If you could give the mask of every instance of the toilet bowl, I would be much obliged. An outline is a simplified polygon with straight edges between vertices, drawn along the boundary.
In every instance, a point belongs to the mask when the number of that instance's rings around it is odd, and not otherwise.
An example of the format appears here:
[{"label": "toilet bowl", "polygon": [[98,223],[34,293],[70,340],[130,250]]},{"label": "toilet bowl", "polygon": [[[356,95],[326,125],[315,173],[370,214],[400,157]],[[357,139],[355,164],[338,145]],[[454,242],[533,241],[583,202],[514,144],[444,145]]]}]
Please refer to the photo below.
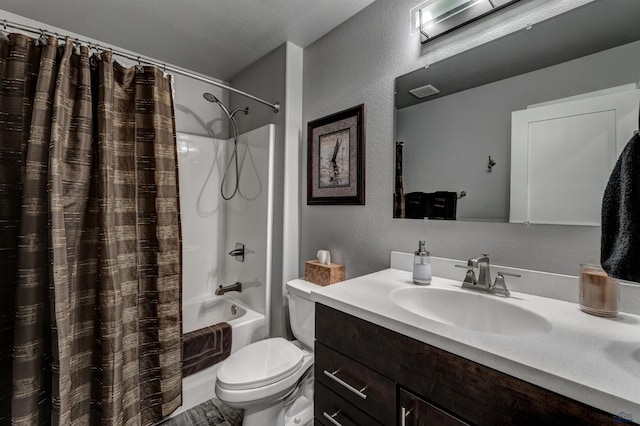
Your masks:
[{"label": "toilet bowl", "polygon": [[[317,285],[301,280],[294,280],[286,284],[292,332],[298,340],[290,341],[280,337],[266,339],[243,347],[224,361],[218,369],[215,389],[216,395],[220,400],[230,406],[244,410],[243,425],[248,426],[266,425],[285,426],[285,401],[298,387],[300,381],[313,365],[313,340],[315,307],[310,298],[310,292]],[[288,417],[295,417],[295,413],[288,413]],[[305,410],[309,410],[308,403]],[[296,407],[294,402],[291,406]]]}]

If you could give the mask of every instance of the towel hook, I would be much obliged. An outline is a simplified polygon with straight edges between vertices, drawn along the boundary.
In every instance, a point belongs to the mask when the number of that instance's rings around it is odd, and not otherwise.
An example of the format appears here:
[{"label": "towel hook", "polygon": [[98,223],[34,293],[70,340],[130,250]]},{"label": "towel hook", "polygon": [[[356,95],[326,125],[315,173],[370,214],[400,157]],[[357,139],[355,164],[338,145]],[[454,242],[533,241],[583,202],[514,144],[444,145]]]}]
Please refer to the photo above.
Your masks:
[{"label": "towel hook", "polygon": [[488,166],[488,172],[492,172],[492,168],[496,165],[495,159],[494,161],[490,155],[488,158],[488,163],[487,168]]}]

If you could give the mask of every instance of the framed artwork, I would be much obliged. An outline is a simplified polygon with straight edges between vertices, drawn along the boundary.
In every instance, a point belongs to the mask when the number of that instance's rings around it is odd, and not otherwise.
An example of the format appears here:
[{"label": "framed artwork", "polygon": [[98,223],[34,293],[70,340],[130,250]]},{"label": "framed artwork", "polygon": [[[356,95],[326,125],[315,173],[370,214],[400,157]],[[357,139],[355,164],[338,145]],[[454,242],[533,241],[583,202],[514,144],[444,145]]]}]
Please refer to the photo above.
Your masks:
[{"label": "framed artwork", "polygon": [[341,205],[365,205],[365,168],[364,103],[357,106],[313,121],[308,123],[307,204]]}]

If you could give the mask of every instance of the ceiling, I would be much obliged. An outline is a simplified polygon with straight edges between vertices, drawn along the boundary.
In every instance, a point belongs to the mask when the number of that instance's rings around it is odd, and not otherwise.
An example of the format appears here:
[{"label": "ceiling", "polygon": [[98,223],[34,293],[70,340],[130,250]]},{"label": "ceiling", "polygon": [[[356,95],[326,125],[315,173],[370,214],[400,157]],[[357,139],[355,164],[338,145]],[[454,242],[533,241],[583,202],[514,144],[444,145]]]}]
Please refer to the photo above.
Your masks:
[{"label": "ceiling", "polygon": [[54,26],[162,61],[223,80],[228,81],[238,72],[259,58],[287,41],[304,48],[374,1],[371,0],[123,0],[1,0],[0,9]]}]

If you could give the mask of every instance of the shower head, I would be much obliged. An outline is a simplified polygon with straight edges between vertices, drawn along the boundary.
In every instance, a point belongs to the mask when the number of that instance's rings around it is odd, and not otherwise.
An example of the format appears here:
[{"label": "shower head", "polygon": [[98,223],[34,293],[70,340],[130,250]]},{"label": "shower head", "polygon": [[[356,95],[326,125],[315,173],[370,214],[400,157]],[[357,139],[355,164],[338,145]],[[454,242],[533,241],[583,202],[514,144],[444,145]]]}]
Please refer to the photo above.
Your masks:
[{"label": "shower head", "polygon": [[204,93],[203,96],[207,101],[214,103],[220,103],[220,102],[216,96],[210,93]]},{"label": "shower head", "polygon": [[214,95],[210,93],[206,92],[203,94],[203,98],[208,101],[213,103],[217,103],[223,110],[228,117],[232,119],[234,115],[238,112],[244,112],[247,116],[249,112],[249,107],[239,108],[231,112],[227,109],[221,101]]},{"label": "shower head", "polygon": [[216,96],[210,93],[206,92],[203,95],[204,99],[210,102],[218,104],[230,120],[232,118],[232,114],[229,111]]}]

